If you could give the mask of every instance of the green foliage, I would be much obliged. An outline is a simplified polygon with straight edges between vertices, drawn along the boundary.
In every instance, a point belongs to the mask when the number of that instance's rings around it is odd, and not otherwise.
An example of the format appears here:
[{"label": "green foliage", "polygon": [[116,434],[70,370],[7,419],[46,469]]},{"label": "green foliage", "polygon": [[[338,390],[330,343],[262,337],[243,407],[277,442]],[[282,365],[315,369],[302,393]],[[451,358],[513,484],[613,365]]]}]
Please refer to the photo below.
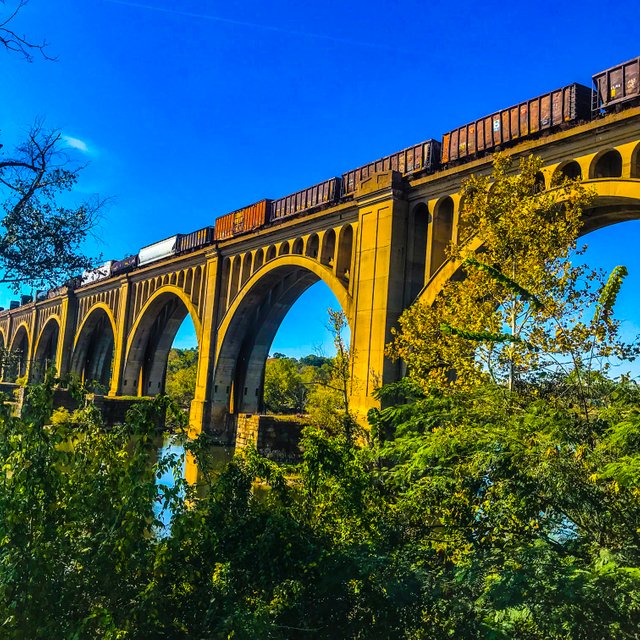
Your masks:
[{"label": "green foliage", "polygon": [[189,407],[191,401],[194,397],[197,377],[198,351],[196,348],[188,349],[180,349],[172,348],[169,353],[167,365],[167,372],[165,386],[165,393],[181,406],[185,408]]},{"label": "green foliage", "polygon": [[303,370],[296,359],[283,356],[268,359],[265,367],[264,390],[264,399],[265,407],[268,412],[286,414],[303,413],[306,407],[310,384],[313,378],[313,371]]},{"label": "green foliage", "polygon": [[[125,424],[106,431],[91,406],[70,414],[58,410],[50,419],[52,376],[43,385],[29,389],[24,420],[15,419],[0,405],[0,511],[0,635],[12,638],[381,638],[539,639],[634,638],[640,619],[640,393],[634,383],[601,381],[592,400],[599,411],[588,420],[553,398],[506,398],[503,390],[489,386],[455,394],[424,393],[409,379],[381,391],[385,401],[396,403],[371,415],[374,446],[358,447],[342,431],[332,435],[314,425],[303,432],[303,461],[295,467],[282,467],[249,449],[221,470],[206,436],[185,443],[201,470],[198,486],[159,487],[156,480],[170,470],[179,478],[181,463],[174,455],[154,460],[154,412],[168,408],[165,397],[132,408]],[[161,503],[172,511],[170,535],[155,535],[162,529],[152,505]]]}]

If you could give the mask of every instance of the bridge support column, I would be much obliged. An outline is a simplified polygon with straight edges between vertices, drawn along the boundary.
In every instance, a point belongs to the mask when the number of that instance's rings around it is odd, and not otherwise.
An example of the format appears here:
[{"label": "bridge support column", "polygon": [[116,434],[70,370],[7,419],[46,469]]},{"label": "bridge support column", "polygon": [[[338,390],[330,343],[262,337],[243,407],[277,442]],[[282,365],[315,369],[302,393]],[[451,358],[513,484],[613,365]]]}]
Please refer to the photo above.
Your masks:
[{"label": "bridge support column", "polygon": [[[190,404],[189,425],[189,437],[194,438],[207,428],[211,419],[211,388],[213,376],[212,372],[215,355],[216,318],[217,314],[216,301],[219,295],[220,281],[220,268],[221,264],[217,251],[207,254],[207,261],[205,273],[206,282],[204,291],[202,333],[198,338],[199,351],[194,398]],[[185,468],[185,479],[192,484],[198,481],[198,467],[188,453]]]},{"label": "bridge support column", "polygon": [[29,351],[26,366],[25,376],[28,383],[32,382],[32,377],[34,368],[35,352],[37,335],[36,331],[38,316],[38,309],[34,302],[31,314],[31,319],[29,325],[28,337]]},{"label": "bridge support column", "polygon": [[402,311],[406,277],[408,206],[403,193],[401,176],[397,171],[374,175],[360,183],[356,195],[359,207],[359,218],[355,256],[354,306],[351,327],[351,345],[353,356],[351,375],[351,406],[360,419],[364,421],[368,410],[379,405],[373,394],[380,385],[397,380],[401,376],[399,363],[392,363],[384,354],[385,346],[391,337],[391,330]]},{"label": "bridge support column", "polygon": [[122,394],[122,380],[126,358],[127,334],[126,327],[126,323],[130,302],[130,282],[126,276],[120,280],[120,285],[116,323],[116,334],[114,337],[114,350],[111,383],[108,396],[117,396]]},{"label": "bridge support column", "polygon": [[65,376],[70,370],[74,344],[74,331],[76,323],[77,307],[77,301],[70,290],[69,290],[61,305],[60,321],[61,325],[59,333],[56,357],[56,368],[59,376]]}]

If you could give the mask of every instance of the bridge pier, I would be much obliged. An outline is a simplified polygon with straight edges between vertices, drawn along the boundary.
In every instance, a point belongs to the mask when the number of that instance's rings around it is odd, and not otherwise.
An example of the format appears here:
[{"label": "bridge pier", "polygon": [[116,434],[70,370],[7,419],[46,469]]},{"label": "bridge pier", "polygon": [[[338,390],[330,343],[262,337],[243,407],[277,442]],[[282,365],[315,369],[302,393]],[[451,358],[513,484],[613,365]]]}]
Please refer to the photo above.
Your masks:
[{"label": "bridge pier", "polygon": [[374,175],[360,183],[356,192],[359,212],[352,291],[354,306],[350,321],[352,358],[351,377],[351,405],[361,422],[365,422],[368,409],[379,405],[373,394],[380,385],[396,381],[400,375],[399,364],[390,362],[385,355],[385,346],[391,338],[391,329],[406,305],[405,294],[408,229],[408,204],[403,190],[402,175],[397,172],[387,172]]}]

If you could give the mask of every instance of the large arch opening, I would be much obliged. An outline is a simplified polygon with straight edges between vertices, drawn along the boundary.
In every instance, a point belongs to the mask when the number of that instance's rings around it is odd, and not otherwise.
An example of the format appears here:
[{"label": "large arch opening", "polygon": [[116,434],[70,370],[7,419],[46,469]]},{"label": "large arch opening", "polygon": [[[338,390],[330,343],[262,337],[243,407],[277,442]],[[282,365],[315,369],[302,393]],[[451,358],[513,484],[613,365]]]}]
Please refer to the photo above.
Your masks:
[{"label": "large arch opening", "polygon": [[[584,254],[575,256],[573,261],[577,264],[586,264],[591,268],[600,268],[608,275],[619,264],[627,267],[628,273],[617,296],[614,311],[615,318],[620,321],[620,334],[623,340],[630,344],[636,343],[640,329],[640,307],[637,300],[640,287],[640,255],[637,250],[637,240],[640,236],[640,209],[633,218],[629,216],[628,220],[617,220],[615,224],[602,225],[591,229],[580,239],[579,249],[586,247]],[[629,373],[633,379],[640,380],[640,359],[630,362],[619,360],[612,357],[610,375],[616,376]]]},{"label": "large arch opening", "polygon": [[[128,342],[126,360],[122,381],[122,391],[123,395],[154,396],[165,392],[169,354],[179,331],[189,315],[191,326],[195,327],[194,320],[184,300],[173,291],[161,291],[147,303],[132,331],[132,335]],[[193,334],[198,335],[194,329]]]},{"label": "large arch opening", "polygon": [[[322,330],[326,324],[327,307],[346,309],[346,291],[338,279],[325,268],[315,263],[304,266],[311,261],[301,257],[296,259],[296,264],[276,264],[266,273],[250,282],[246,293],[223,321],[221,326],[220,345],[213,382],[213,407],[212,420],[215,429],[224,425],[228,414],[254,414],[264,412],[264,386],[265,364],[274,344],[276,350],[284,348],[274,341],[283,322],[295,305],[301,310],[301,315],[287,331],[296,332],[305,343],[301,350],[313,350],[308,341],[312,320],[309,309],[313,307],[313,315],[318,315],[318,304],[322,315]],[[294,354],[289,347],[285,355],[302,356],[300,351]]]},{"label": "large arch opening", "polygon": [[98,307],[89,313],[83,324],[77,337],[71,364],[71,371],[80,377],[83,383],[99,392],[107,393],[111,383],[114,348],[114,328],[112,320],[104,308]]},{"label": "large arch opening", "polygon": [[15,333],[11,347],[6,368],[5,380],[9,382],[15,382],[19,379],[23,378],[27,375],[29,358],[29,338],[27,330],[25,326],[21,325]]},{"label": "large arch opening", "polygon": [[52,317],[46,324],[41,334],[37,344],[35,355],[33,362],[33,372],[31,377],[34,382],[42,382],[45,372],[52,367],[56,367],[56,359],[58,347],[59,334],[60,330],[58,321]]}]

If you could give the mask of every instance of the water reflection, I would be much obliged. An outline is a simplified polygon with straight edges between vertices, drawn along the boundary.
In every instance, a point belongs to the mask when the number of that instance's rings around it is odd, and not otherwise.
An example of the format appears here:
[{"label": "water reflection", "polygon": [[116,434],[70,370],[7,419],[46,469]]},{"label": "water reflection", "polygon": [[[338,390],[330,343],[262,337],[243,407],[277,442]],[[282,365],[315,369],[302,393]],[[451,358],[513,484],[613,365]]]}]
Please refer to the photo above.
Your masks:
[{"label": "water reflection", "polygon": [[[191,482],[195,482],[197,478],[197,467],[190,456],[185,455],[185,450],[180,438],[170,434],[166,434],[157,444],[157,460],[171,455],[176,457],[178,462],[176,466],[179,471],[179,479],[186,479]],[[211,446],[209,450],[214,471],[221,471],[233,456],[233,449],[220,446]],[[165,509],[161,500],[154,503],[154,515],[163,524],[163,528],[158,527],[156,534],[160,536],[170,535],[170,524],[172,513],[170,508]],[[176,481],[173,468],[169,468],[156,478],[156,485],[160,487],[159,492],[160,497],[164,496],[165,488],[171,489],[175,487]]]}]

